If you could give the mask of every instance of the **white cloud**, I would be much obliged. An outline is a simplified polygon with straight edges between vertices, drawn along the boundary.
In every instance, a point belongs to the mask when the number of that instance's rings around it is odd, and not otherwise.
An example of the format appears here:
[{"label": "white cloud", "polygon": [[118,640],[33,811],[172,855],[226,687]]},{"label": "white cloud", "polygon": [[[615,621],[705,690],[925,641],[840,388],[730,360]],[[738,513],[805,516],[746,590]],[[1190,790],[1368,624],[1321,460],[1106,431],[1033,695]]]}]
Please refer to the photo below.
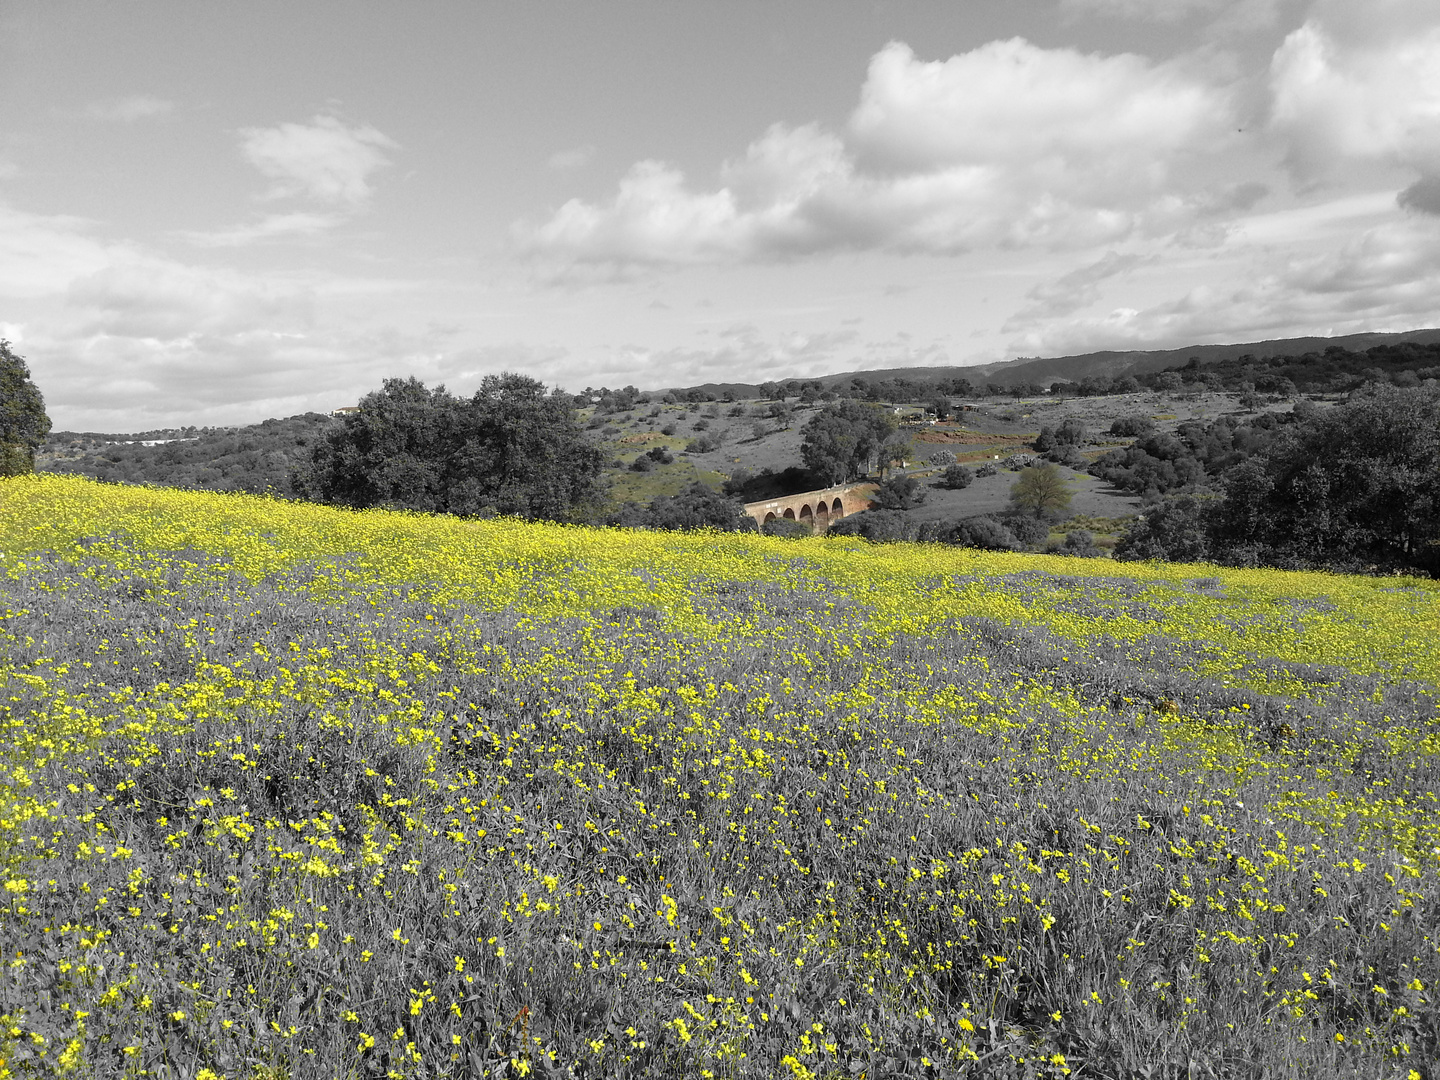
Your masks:
[{"label": "white cloud", "polygon": [[1408,166],[1428,175],[1440,175],[1440,12],[1431,0],[1381,0],[1363,5],[1329,0],[1316,4],[1306,22],[1288,36],[1271,63],[1272,127],[1286,142],[1288,163],[1301,182],[1319,181],[1348,160],[1378,160]]},{"label": "white cloud", "polygon": [[169,114],[175,107],[174,102],[145,94],[138,94],[123,97],[107,99],[90,103],[84,110],[84,115],[92,119],[130,123],[143,119]]},{"label": "white cloud", "polygon": [[111,251],[88,235],[89,221],[71,216],[29,214],[0,204],[0,297],[19,299],[47,296],[63,290],[78,276],[98,271],[110,261]]},{"label": "white cloud", "polygon": [[1010,317],[1002,329],[1006,332],[1013,332],[1039,320],[1067,316],[1093,304],[1101,297],[1101,284],[1109,279],[1126,274],[1140,266],[1155,261],[1154,257],[1110,250],[1097,261],[1078,268],[1052,281],[1041,283],[1030,290],[1027,296],[1031,303]]},{"label": "white cloud", "polygon": [[321,214],[305,212],[268,215],[253,223],[210,232],[186,232],[181,235],[187,240],[199,246],[218,247],[233,247],[244,246],[263,241],[315,236],[341,225],[348,219],[345,215],[333,213]]},{"label": "white cloud", "polygon": [[1156,348],[1206,342],[1237,341],[1312,334],[1329,335],[1378,330],[1402,330],[1436,325],[1440,318],[1440,220],[1391,220],[1365,230],[1350,241],[1320,255],[1274,257],[1235,267],[1231,277],[1244,283],[1231,288],[1207,283],[1173,299],[1144,309],[1120,308],[1105,315],[1032,331],[1010,343],[1016,351],[1056,355],[1093,348],[1137,347]]},{"label": "white cloud", "polygon": [[302,329],[311,321],[310,300],[303,289],[277,287],[235,273],[186,265],[158,257],[118,260],[91,274],[73,280],[66,292],[65,303],[75,317],[71,330],[79,335],[152,340],[188,339],[198,335],[239,334],[261,325],[274,332]]},{"label": "white cloud", "polygon": [[[323,318],[322,309],[382,287],[382,283],[288,278],[183,262],[125,242],[106,241],[94,235],[92,223],[69,217],[28,214],[0,205],[0,308],[6,313],[5,335],[24,344],[25,354],[57,427],[89,430],[135,430],[178,423],[227,423],[345,404],[396,370],[444,376],[444,332],[403,334],[381,330],[357,330],[341,320]],[[390,296],[402,286],[383,284]]]},{"label": "white cloud", "polygon": [[1120,155],[1121,159],[1101,174],[1109,188],[1128,165],[1161,166],[1168,154],[1194,146],[1198,137],[1212,134],[1225,103],[1217,92],[1178,70],[1129,53],[1105,57],[1064,49],[1043,49],[1018,38],[993,42],[940,63],[919,61],[907,45],[892,43],[873,57],[859,106],[851,117],[851,130],[862,153],[886,167],[909,170],[961,166],[1027,166],[1043,175],[1085,179]]},{"label": "white cloud", "polygon": [[240,132],[241,152],[247,160],[272,181],[267,199],[306,198],[329,206],[328,212],[296,211],[268,214],[243,224],[216,230],[183,232],[180,237],[201,247],[239,247],[259,243],[317,237],[345,223],[352,216],[365,210],[372,194],[370,175],[391,163],[384,151],[396,148],[396,143],[371,126],[350,126],[332,116],[320,115],[310,125],[284,123],[271,128],[246,128]]},{"label": "white cloud", "polygon": [[696,191],[676,168],[652,159],[632,166],[608,204],[571,199],[541,224],[518,223],[512,232],[519,248],[557,276],[614,275],[651,265],[775,260],[840,250],[952,253],[983,246],[1081,246],[1115,242],[1137,231],[1171,231],[1216,211],[1217,193],[1198,189],[1176,165],[1220,150],[1231,127],[1226,93],[1178,69],[1131,55],[1105,57],[1038,47],[1016,38],[940,62],[922,62],[903,44],[893,43],[875,55],[845,137],[813,125],[774,125],[720,171],[720,187]]},{"label": "white cloud", "polygon": [[357,208],[366,203],[372,192],[369,181],[371,174],[390,163],[385,151],[398,148],[394,142],[372,126],[351,126],[332,116],[318,114],[309,125],[286,122],[270,128],[245,128],[240,132],[243,157],[273,182],[268,197],[307,197],[321,202]]},{"label": "white cloud", "polygon": [[590,163],[595,156],[596,148],[592,145],[587,144],[559,151],[550,156],[547,162],[549,168],[559,171],[567,171],[580,168]]}]

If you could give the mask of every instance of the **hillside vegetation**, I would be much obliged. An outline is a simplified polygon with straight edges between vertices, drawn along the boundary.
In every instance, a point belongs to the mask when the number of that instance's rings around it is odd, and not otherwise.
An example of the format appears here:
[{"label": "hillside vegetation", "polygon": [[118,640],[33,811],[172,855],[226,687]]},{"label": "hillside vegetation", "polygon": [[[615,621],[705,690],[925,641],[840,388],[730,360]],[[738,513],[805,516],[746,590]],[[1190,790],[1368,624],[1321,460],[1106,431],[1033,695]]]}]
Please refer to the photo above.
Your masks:
[{"label": "hillside vegetation", "polygon": [[0,481],[0,723],[0,1075],[220,1077],[554,1076],[835,1077],[1430,1077],[1440,1051],[1435,1002],[1440,949],[1440,583],[985,553],[952,547],[484,522],[35,476]]}]

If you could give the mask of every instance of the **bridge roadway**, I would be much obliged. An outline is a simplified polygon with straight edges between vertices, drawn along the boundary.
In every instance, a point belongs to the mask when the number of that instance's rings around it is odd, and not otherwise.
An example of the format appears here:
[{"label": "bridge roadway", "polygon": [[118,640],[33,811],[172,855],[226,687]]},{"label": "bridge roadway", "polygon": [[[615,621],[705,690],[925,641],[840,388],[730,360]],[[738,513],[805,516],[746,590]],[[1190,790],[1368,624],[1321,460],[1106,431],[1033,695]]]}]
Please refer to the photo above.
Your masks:
[{"label": "bridge roadway", "polygon": [[834,521],[869,508],[876,485],[872,482],[860,482],[835,486],[769,500],[763,500],[744,504],[744,511],[754,518],[762,531],[767,522],[778,519],[787,519],[810,525],[815,533],[824,532]]}]

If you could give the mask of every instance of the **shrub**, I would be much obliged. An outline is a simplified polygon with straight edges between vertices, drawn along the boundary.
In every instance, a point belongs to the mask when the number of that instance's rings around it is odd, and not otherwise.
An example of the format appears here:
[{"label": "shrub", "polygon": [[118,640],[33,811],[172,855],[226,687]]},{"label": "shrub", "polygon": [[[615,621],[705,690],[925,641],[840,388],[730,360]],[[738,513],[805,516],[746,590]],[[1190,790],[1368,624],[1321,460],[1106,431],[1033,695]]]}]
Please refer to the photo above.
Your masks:
[{"label": "shrub", "polygon": [[1072,444],[1061,444],[1056,446],[1044,455],[1045,460],[1053,464],[1062,465],[1073,468],[1079,468],[1085,463],[1085,459],[1078,447]]},{"label": "shrub", "polygon": [[956,456],[954,452],[947,450],[939,450],[929,455],[928,462],[935,465],[948,465],[956,462]]},{"label": "shrub", "polygon": [[1214,498],[1202,498],[1192,495],[1183,495],[1163,501],[1142,514],[1120,539],[1114,550],[1114,557],[1123,560],[1156,560],[1194,562],[1208,559],[1211,551],[1208,533],[1210,518],[1217,506]]},{"label": "shrub", "polygon": [[918,532],[918,526],[904,514],[892,509],[881,508],[864,511],[845,518],[831,526],[826,536],[858,536],[875,543],[894,542],[910,539]]},{"label": "shrub", "polygon": [[1019,551],[1024,546],[1005,525],[990,517],[978,517],[963,520],[957,523],[950,534],[949,542],[958,546],[1001,551]]},{"label": "shrub", "polygon": [[1149,434],[1155,430],[1156,424],[1151,418],[1142,414],[1128,414],[1115,419],[1108,430],[1108,434],[1120,437],[1140,437]]},{"label": "shrub", "polygon": [[1020,544],[1027,548],[1037,548],[1045,542],[1049,535],[1049,528],[1044,520],[1025,513],[1012,511],[1001,515],[998,520],[1012,533]]},{"label": "shrub", "polygon": [[610,520],[610,524],[628,527],[680,531],[703,529],[717,529],[723,531],[755,531],[754,519],[744,513],[739,502],[696,482],[683,492],[674,496],[659,496],[644,508],[629,502]]},{"label": "shrub", "polygon": [[1087,529],[1074,529],[1065,534],[1064,539],[1050,549],[1059,554],[1088,558],[1099,557],[1102,553],[1101,549],[1095,544],[1093,534]]},{"label": "shrub", "polygon": [[999,467],[997,463],[992,460],[984,462],[976,468],[975,473],[976,478],[985,478],[997,475],[999,471]]},{"label": "shrub", "polygon": [[774,518],[763,526],[763,534],[788,539],[796,539],[814,536],[814,531],[811,526],[789,518]]},{"label": "shrub", "polygon": [[976,475],[976,471],[967,466],[959,464],[952,464],[945,470],[941,480],[941,486],[954,490],[964,489],[972,483]]},{"label": "shrub", "polygon": [[912,509],[924,504],[927,494],[919,480],[912,477],[899,476],[889,478],[880,484],[873,500],[879,508],[889,510],[903,510]]}]

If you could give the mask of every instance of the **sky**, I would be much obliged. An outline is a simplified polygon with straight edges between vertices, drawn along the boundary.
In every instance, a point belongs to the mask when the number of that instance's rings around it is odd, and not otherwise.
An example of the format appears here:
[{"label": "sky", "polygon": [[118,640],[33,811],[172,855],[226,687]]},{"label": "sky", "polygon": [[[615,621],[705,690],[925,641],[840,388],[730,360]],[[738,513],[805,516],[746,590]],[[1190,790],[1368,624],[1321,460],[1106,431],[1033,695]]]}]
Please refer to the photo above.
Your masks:
[{"label": "sky", "polygon": [[247,0],[245,4],[7,0],[0,8],[0,333],[28,363],[57,430],[127,431],[243,423],[353,404],[388,377],[411,376],[469,394],[485,375],[514,370],[568,390],[632,384],[644,389],[906,366],[964,365],[1109,348],[1150,348],[1440,326],[1440,6],[1432,0],[656,0],[397,3]]}]

